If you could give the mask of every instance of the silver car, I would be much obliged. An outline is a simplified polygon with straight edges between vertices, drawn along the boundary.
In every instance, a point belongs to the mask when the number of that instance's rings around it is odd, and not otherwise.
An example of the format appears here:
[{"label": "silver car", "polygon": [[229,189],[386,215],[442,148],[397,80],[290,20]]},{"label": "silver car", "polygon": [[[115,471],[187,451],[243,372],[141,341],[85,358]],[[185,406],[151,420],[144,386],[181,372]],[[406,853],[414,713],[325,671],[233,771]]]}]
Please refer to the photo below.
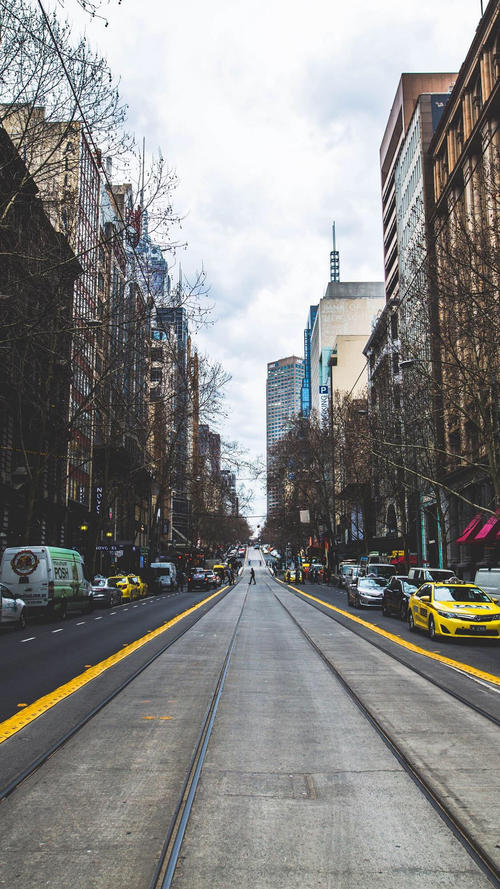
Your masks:
[{"label": "silver car", "polygon": [[368,576],[366,577],[359,577],[356,583],[349,584],[348,593],[348,604],[352,605],[356,608],[367,607],[382,608],[384,591],[387,581],[382,577]]},{"label": "silver car", "polygon": [[0,583],[0,625],[14,624],[24,630],[27,624],[26,613],[26,608],[24,600],[12,594],[8,588]]}]

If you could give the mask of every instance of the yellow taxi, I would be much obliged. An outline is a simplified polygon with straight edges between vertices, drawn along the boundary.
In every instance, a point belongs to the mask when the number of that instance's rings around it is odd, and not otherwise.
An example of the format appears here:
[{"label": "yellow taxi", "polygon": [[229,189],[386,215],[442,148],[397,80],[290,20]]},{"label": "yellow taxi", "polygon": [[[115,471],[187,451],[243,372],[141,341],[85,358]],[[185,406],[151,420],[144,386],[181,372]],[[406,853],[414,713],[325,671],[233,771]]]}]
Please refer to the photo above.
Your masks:
[{"label": "yellow taxi", "polygon": [[450,582],[444,583],[425,583],[410,596],[407,617],[410,631],[417,629],[425,629],[431,639],[437,637],[500,638],[500,605],[475,584]]},{"label": "yellow taxi", "polygon": [[143,581],[141,577],[136,575],[128,575],[127,578],[133,587],[135,587],[135,591],[132,598],[142,598],[148,596],[148,586],[147,582]]},{"label": "yellow taxi", "polygon": [[144,595],[147,595],[147,584],[145,584],[135,575],[119,575],[108,578],[108,586],[114,586],[119,589],[122,595],[122,602],[130,602]]}]

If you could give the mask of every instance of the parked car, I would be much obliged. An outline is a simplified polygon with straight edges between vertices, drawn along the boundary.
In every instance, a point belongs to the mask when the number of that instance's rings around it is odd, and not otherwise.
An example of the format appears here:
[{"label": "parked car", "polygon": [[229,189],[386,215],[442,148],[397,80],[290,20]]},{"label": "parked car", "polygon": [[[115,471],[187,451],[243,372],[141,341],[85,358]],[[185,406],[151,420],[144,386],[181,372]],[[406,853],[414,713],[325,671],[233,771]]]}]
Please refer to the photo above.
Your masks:
[{"label": "parked car", "polygon": [[454,572],[449,569],[428,567],[424,566],[425,567],[414,567],[409,569],[408,574],[409,578],[415,580],[421,585],[425,582],[429,582],[433,581],[438,582],[445,582],[449,580],[454,576]]},{"label": "parked car", "polygon": [[347,591],[350,584],[357,580],[359,572],[359,566],[356,564],[350,564],[342,563],[339,572],[339,586]]},{"label": "parked car", "polygon": [[0,623],[2,626],[7,625],[15,625],[23,629],[27,626],[26,607],[24,600],[17,596],[13,595],[5,585],[0,583]]},{"label": "parked car", "polygon": [[500,568],[481,568],[476,571],[474,583],[482,589],[496,601],[498,601],[497,597],[500,597]]},{"label": "parked car", "polygon": [[448,637],[480,637],[500,638],[500,606],[485,592],[475,584],[453,583],[433,583],[425,583],[410,597],[408,609],[408,625],[411,632],[417,629],[426,630],[431,640],[437,636]]},{"label": "parked car", "polygon": [[108,585],[107,579],[103,577],[103,578],[92,584],[91,589],[93,602],[95,606],[99,605],[105,607],[111,607],[122,603],[122,594],[119,588],[114,585]]},{"label": "parked car", "polygon": [[127,575],[127,578],[136,590],[135,595],[134,593],[133,598],[142,598],[147,597],[148,593],[148,583],[139,576],[137,575]]},{"label": "parked car", "polygon": [[360,565],[358,576],[360,577],[371,576],[383,578],[387,580],[396,575],[397,571],[394,565],[387,563],[370,563],[364,567]]},{"label": "parked car", "polygon": [[392,577],[384,589],[383,594],[382,611],[385,616],[396,614],[404,621],[407,617],[408,602],[411,594],[418,589],[419,583],[405,575],[397,575]]},{"label": "parked car", "polygon": [[121,594],[123,602],[130,602],[134,599],[138,598],[137,586],[131,582],[128,576],[121,575],[117,575],[107,579],[108,585],[117,588]]},{"label": "parked car", "polygon": [[369,607],[381,608],[383,600],[383,593],[386,581],[383,577],[370,576],[366,577],[359,577],[356,582],[350,585],[348,591],[348,604],[352,605],[356,608]]}]

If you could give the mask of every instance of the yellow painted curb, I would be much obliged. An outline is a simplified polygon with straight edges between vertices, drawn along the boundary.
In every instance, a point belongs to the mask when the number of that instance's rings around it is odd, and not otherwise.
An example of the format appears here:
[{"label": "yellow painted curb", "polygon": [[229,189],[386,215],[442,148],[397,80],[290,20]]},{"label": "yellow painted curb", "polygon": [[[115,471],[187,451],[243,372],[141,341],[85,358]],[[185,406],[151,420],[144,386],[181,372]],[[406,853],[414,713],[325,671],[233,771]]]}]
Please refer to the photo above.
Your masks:
[{"label": "yellow painted curb", "polygon": [[500,686],[500,676],[490,674],[471,666],[444,656],[437,653],[431,652],[403,639],[348,612],[292,586],[276,578],[283,585],[288,588],[311,600],[316,602],[333,611],[336,612],[361,625],[373,632],[388,639],[409,650],[452,667],[456,668],[470,675]]},{"label": "yellow painted curb", "polygon": [[134,642],[127,645],[101,662],[91,667],[81,674],[33,703],[0,724],[0,744],[37,718],[56,704],[84,686],[143,646],[210,601],[229,587],[225,586],[179,615]]}]

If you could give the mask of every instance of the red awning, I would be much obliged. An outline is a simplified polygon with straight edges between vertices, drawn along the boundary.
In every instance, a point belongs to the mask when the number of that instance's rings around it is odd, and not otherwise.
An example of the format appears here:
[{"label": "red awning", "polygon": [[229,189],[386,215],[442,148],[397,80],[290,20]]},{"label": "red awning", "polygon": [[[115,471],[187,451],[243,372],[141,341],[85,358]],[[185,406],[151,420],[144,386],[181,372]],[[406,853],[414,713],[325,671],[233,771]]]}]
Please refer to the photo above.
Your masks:
[{"label": "red awning", "polygon": [[474,537],[474,541],[483,542],[490,540],[494,540],[498,535],[500,528],[500,522],[496,516],[490,516],[483,526]]},{"label": "red awning", "polygon": [[456,541],[458,544],[462,544],[468,542],[471,538],[481,522],[483,517],[482,513],[480,513],[475,515],[473,519],[469,523],[463,531]]}]

